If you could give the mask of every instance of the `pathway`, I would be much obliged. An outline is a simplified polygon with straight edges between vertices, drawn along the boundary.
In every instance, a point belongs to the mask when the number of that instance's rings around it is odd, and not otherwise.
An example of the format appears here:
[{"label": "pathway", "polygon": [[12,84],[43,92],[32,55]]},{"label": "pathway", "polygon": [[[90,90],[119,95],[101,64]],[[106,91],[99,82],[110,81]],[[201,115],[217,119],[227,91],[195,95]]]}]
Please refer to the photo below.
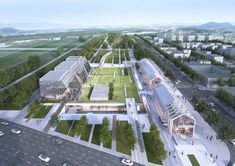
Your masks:
[{"label": "pathway", "polygon": [[112,126],[112,150],[116,151],[116,126],[117,124],[116,119],[116,115],[113,115]]}]

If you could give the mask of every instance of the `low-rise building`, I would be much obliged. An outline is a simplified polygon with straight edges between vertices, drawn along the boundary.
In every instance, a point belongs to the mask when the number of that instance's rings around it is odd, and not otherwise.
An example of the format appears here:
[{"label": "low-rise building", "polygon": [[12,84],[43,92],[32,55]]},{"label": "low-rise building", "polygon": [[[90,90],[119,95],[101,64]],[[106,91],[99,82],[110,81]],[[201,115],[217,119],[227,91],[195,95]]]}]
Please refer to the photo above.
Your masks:
[{"label": "low-rise building", "polygon": [[214,60],[216,62],[223,63],[223,61],[224,57],[220,55],[216,54],[206,54],[207,59],[210,60]]},{"label": "low-rise building", "polygon": [[107,85],[94,85],[92,92],[90,96],[90,100],[93,101],[108,101],[109,99],[109,86]]},{"label": "low-rise building", "polygon": [[166,123],[167,125],[168,130],[171,135],[175,134],[180,135],[193,136],[194,134],[195,127],[196,121],[192,116],[187,110],[183,103],[181,103],[179,99],[173,94],[174,90],[172,89],[170,90],[171,87],[167,86],[167,85],[164,79],[162,78],[160,70],[157,69],[157,67],[152,60],[144,58],[139,63],[140,67],[141,75],[144,81],[148,86],[149,89],[153,92],[151,97],[153,102],[154,107],[155,107],[158,114],[162,121],[162,123]]},{"label": "low-rise building", "polygon": [[190,67],[194,70],[199,74],[202,76],[201,83],[203,85],[206,87],[209,87],[213,86],[215,80],[217,80],[219,78],[227,79],[231,76],[231,72],[221,67],[212,65],[210,64],[201,64],[197,63],[197,64],[189,62],[188,65]]}]

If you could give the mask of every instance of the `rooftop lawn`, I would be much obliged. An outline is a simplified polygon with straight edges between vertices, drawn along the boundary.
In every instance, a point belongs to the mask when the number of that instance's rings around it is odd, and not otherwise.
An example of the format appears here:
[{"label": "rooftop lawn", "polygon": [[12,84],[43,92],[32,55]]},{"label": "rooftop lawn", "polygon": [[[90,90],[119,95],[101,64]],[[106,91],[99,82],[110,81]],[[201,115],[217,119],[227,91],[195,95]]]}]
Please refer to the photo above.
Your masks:
[{"label": "rooftop lawn", "polygon": [[192,154],[188,154],[190,155],[187,155],[190,161],[193,166],[200,166],[200,165],[197,160],[195,156]]},{"label": "rooftop lawn", "polygon": [[124,153],[130,155],[131,155],[131,148],[128,144],[127,139],[125,137],[125,126],[127,122],[128,124],[128,121],[117,121],[116,137],[116,144],[117,142],[116,147],[117,145],[116,150],[122,153]]},{"label": "rooftop lawn", "polygon": [[[113,98],[109,101],[114,102],[125,102],[125,98],[135,98],[136,102],[140,101],[137,90],[131,70],[132,69],[128,69],[128,75],[124,75],[124,69],[114,68],[106,68],[98,69],[100,68],[95,68],[89,77],[87,82],[82,86],[83,91],[81,97],[80,96],[80,101],[85,102],[90,102],[89,97],[93,86],[99,84],[106,85],[110,85],[108,84],[113,83],[114,85]],[[125,87],[126,85],[126,90],[127,96],[125,97]]]}]

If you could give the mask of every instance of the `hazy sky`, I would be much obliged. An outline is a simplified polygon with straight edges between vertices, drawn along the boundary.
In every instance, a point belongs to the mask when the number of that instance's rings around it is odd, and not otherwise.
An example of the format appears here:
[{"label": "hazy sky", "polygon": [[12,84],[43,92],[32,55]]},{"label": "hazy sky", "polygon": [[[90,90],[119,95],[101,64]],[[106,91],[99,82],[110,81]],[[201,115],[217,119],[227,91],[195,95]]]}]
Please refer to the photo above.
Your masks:
[{"label": "hazy sky", "polygon": [[0,0],[0,25],[11,23],[31,23],[44,25],[48,24],[49,25],[56,24],[61,26],[72,27],[100,25],[137,25],[179,23],[202,23],[210,21],[223,22],[227,21],[231,22],[235,22],[235,0]]}]

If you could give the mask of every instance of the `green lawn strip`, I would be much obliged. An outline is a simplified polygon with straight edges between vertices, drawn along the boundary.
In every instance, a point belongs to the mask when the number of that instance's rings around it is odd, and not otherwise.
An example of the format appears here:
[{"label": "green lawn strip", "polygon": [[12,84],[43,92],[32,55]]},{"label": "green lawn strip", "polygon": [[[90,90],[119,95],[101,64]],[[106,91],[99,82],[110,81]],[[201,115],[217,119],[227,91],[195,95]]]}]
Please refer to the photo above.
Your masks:
[{"label": "green lawn strip", "polygon": [[103,56],[109,52],[108,50],[100,50],[96,56],[95,62],[98,63],[99,63]]},{"label": "green lawn strip", "polygon": [[69,136],[74,137],[76,132],[76,125],[78,124],[79,120],[74,120],[73,124],[68,134]]},{"label": "green lawn strip", "polygon": [[[110,149],[111,149],[112,143],[112,139],[110,139],[109,142],[108,141],[106,145],[103,146]],[[110,131],[110,132],[112,136],[112,131]]]},{"label": "green lawn strip", "polygon": [[197,160],[195,156],[193,154],[189,154],[187,155],[190,161],[193,166],[200,166],[200,165]]},{"label": "green lawn strip", "polygon": [[81,136],[81,140],[87,141],[88,142],[91,130],[92,126],[93,125],[87,125],[87,127],[84,135]]},{"label": "green lawn strip", "polygon": [[73,121],[74,120],[61,120],[58,125],[55,131],[63,134],[67,135],[71,125]]},{"label": "green lawn strip", "polygon": [[47,115],[50,110],[51,110],[52,106],[43,106],[37,113],[33,115],[33,118],[43,118]]},{"label": "green lawn strip", "polygon": [[120,153],[124,153],[130,155],[131,155],[131,148],[128,144],[127,139],[125,137],[125,124],[129,122],[126,121],[117,121],[116,139],[117,143],[116,145],[117,151],[122,152]]},{"label": "green lawn strip", "polygon": [[93,144],[100,145],[100,139],[99,138],[101,126],[100,124],[96,124],[94,130],[93,134],[92,141],[91,141]]},{"label": "green lawn strip", "polygon": [[162,165],[161,159],[158,157],[158,153],[159,152],[155,151],[154,152],[149,149],[151,149],[150,146],[151,146],[150,143],[151,142],[150,133],[143,133],[143,137],[146,151],[148,160],[149,162],[157,164],[161,164]]}]

